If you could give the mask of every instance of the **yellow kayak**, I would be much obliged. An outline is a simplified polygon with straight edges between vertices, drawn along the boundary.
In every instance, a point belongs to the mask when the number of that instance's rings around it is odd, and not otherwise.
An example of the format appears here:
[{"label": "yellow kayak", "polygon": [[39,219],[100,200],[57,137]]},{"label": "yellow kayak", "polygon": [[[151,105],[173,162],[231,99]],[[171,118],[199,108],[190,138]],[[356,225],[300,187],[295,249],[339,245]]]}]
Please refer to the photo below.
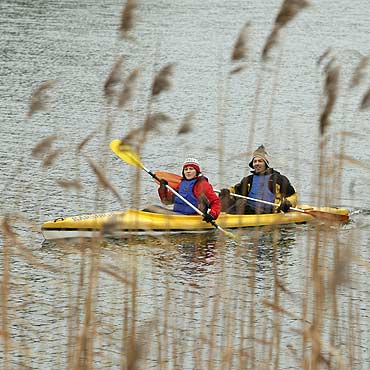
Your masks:
[{"label": "yellow kayak", "polygon": [[[170,212],[167,214],[151,212],[144,210],[127,209],[129,210],[61,218],[46,222],[41,226],[41,231],[47,240],[66,238],[93,237],[108,235],[118,236],[122,235],[137,234],[151,235],[167,233],[195,233],[213,230],[213,226],[203,221],[201,216],[197,215],[186,215],[174,214]],[[305,212],[291,211],[287,213],[280,213],[256,215],[235,215],[222,213],[216,221],[218,225],[225,229],[232,229],[271,225],[281,225],[285,224],[309,222],[315,219],[314,214],[322,212],[329,215],[338,215],[342,222],[348,219],[348,210],[341,208],[323,207],[317,208],[304,205],[300,205],[299,208]]]}]

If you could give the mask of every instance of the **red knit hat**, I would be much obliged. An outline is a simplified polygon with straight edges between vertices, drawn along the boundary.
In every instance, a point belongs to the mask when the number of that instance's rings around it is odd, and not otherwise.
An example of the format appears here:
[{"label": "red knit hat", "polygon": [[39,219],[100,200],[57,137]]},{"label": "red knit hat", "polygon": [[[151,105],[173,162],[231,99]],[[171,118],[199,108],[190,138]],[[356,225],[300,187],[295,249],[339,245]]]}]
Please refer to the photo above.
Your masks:
[{"label": "red knit hat", "polygon": [[199,163],[197,159],[189,157],[184,162],[182,167],[183,171],[185,167],[190,167],[194,168],[199,174],[201,172],[201,168]]}]

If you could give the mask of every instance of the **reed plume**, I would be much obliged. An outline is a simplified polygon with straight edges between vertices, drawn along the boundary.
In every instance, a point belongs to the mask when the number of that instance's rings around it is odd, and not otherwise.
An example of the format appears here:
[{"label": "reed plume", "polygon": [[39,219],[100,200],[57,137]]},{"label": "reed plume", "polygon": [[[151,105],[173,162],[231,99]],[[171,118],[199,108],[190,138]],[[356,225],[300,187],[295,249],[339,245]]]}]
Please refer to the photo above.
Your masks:
[{"label": "reed plume", "polygon": [[145,132],[152,131],[158,128],[158,126],[160,122],[167,122],[171,120],[171,118],[167,115],[163,113],[155,113],[148,115],[144,122],[143,131]]},{"label": "reed plume", "polygon": [[231,59],[233,61],[239,61],[247,57],[248,47],[247,43],[248,41],[248,32],[251,25],[251,21],[248,21],[243,27],[239,34],[239,35],[233,49]]},{"label": "reed plume", "polygon": [[67,180],[61,179],[62,180],[58,180],[57,183],[58,185],[65,189],[70,189],[81,190],[82,188],[81,181],[78,179],[71,180]]},{"label": "reed plume", "polygon": [[278,27],[274,27],[267,39],[262,52],[262,59],[264,62],[267,61],[269,51],[274,47],[277,42],[280,29]]},{"label": "reed plume", "polygon": [[193,112],[189,112],[184,118],[179,129],[178,128],[177,134],[180,135],[185,134],[191,131],[192,129],[192,122],[194,114]]},{"label": "reed plume", "polygon": [[55,85],[57,81],[55,80],[48,80],[40,85],[36,90],[32,93],[30,101],[29,108],[27,115],[27,118],[32,118],[33,114],[40,111],[46,111],[48,106],[49,98],[47,94],[48,91]]},{"label": "reed plume", "polygon": [[330,123],[329,118],[334,108],[338,93],[338,86],[340,70],[339,66],[334,65],[334,58],[328,65],[326,69],[326,73],[325,86],[324,88],[326,97],[326,103],[322,112],[320,116],[320,134],[324,135],[326,130]]},{"label": "reed plume", "polygon": [[138,1],[136,0],[127,0],[127,2],[122,11],[119,28],[118,29],[121,38],[128,38],[128,34],[130,30],[134,27],[135,20],[135,16],[134,12],[138,5]]},{"label": "reed plume", "polygon": [[168,122],[172,119],[167,115],[163,113],[157,112],[159,113],[154,113],[147,116],[142,126],[133,129],[128,132],[121,140],[125,145],[132,145],[135,141],[142,144],[143,137],[146,137],[147,133],[151,131],[155,131],[155,130],[159,131],[159,124],[162,122]]},{"label": "reed plume", "polygon": [[243,66],[238,66],[234,68],[230,71],[230,75],[232,75],[237,74],[241,72],[248,67],[245,65],[241,65]]},{"label": "reed plume", "polygon": [[299,12],[310,5],[307,0],[284,0],[284,1],[274,23],[273,29],[267,39],[264,47],[262,53],[262,60],[265,62],[268,58],[269,53],[273,47],[277,44],[280,32],[282,28],[283,28],[296,17]]},{"label": "reed plume", "polygon": [[365,110],[369,108],[370,108],[370,88],[369,88],[364,95],[361,101],[360,106],[360,110]]},{"label": "reed plume", "polygon": [[370,59],[370,55],[366,56],[364,56],[360,61],[355,70],[349,86],[351,88],[357,87],[363,80],[366,74],[366,69],[369,63]]},{"label": "reed plume", "polygon": [[139,136],[142,132],[143,131],[142,127],[138,127],[131,130],[121,139],[121,142],[126,144],[129,145],[133,144],[133,142],[134,140],[139,138]]},{"label": "reed plume", "polygon": [[281,27],[284,27],[296,17],[299,12],[310,5],[308,1],[306,0],[284,0],[284,1],[275,21],[275,25],[277,25]]},{"label": "reed plume", "polygon": [[44,158],[43,163],[43,167],[50,167],[54,162],[64,151],[64,149],[60,148],[61,149],[56,149],[51,152]]},{"label": "reed plume", "polygon": [[135,84],[140,72],[140,68],[135,68],[126,79],[124,82],[122,91],[119,95],[118,100],[118,108],[123,108],[133,95],[133,91],[135,87]]},{"label": "reed plume", "polygon": [[54,141],[58,138],[57,135],[51,135],[41,140],[32,150],[32,156],[34,157],[38,157],[42,154],[48,151],[51,147]]},{"label": "reed plume", "polygon": [[323,54],[319,57],[316,63],[317,66],[321,65],[322,62],[329,56],[331,56],[332,50],[331,48],[327,48]]},{"label": "reed plume", "polygon": [[158,73],[155,78],[152,87],[152,95],[153,97],[158,96],[161,92],[170,90],[170,89],[172,85],[170,79],[173,73],[174,68],[175,64],[169,64],[165,66],[158,72]]},{"label": "reed plume", "polygon": [[113,67],[104,84],[104,94],[106,98],[110,101],[112,97],[116,95],[116,93],[115,89],[116,85],[120,83],[122,79],[122,74],[123,56],[119,56]]}]

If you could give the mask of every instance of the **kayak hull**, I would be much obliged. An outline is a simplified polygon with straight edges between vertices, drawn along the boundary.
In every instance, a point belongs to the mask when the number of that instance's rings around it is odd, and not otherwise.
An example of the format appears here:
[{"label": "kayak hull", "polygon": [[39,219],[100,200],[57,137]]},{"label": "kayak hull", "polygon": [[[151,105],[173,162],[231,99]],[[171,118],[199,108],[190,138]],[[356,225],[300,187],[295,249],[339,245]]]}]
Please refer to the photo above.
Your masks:
[{"label": "kayak hull", "polygon": [[[177,214],[168,214],[156,213],[132,209],[128,210],[61,218],[46,222],[42,225],[41,230],[45,239],[49,240],[65,238],[96,237],[107,235],[122,236],[135,234],[136,235],[149,235],[187,233],[198,233],[214,230],[213,226],[203,221],[201,216],[197,215],[192,215],[188,216]],[[233,229],[272,225],[282,225],[286,224],[310,222],[315,218],[308,213],[291,211],[287,213],[282,213],[255,215],[234,215],[222,213],[217,220],[217,224],[225,229]],[[326,207],[318,208],[300,205],[300,208],[307,210],[316,210],[341,215],[348,215],[348,210],[339,208],[334,208]]]}]

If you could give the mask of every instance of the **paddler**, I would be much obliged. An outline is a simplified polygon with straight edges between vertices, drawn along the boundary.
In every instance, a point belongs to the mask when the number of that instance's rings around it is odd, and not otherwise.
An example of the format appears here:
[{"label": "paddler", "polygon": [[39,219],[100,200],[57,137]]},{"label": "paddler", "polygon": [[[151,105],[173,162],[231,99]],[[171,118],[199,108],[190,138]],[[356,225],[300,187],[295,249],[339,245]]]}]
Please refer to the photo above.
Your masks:
[{"label": "paddler", "polygon": [[[214,191],[212,186],[206,177],[202,175],[200,165],[197,159],[193,158],[187,158],[183,164],[182,169],[182,179],[178,185],[171,187],[175,190],[183,197],[200,210],[204,213],[203,221],[210,222],[217,219],[221,210],[221,203],[219,198]],[[174,204],[173,210],[181,214],[190,215],[198,214],[193,209],[165,187],[169,184],[165,179],[161,179],[158,191],[162,203],[167,204]]]},{"label": "paddler", "polygon": [[[255,150],[248,166],[252,168],[252,174],[245,177],[237,184],[226,189],[221,189],[220,196],[223,211],[234,214],[265,214],[279,212],[288,212],[291,207],[295,207],[297,203],[297,194],[287,177],[270,167],[268,155],[263,144]],[[232,197],[229,193],[234,193],[256,199],[279,204],[279,207],[264,204],[260,202]]]}]

